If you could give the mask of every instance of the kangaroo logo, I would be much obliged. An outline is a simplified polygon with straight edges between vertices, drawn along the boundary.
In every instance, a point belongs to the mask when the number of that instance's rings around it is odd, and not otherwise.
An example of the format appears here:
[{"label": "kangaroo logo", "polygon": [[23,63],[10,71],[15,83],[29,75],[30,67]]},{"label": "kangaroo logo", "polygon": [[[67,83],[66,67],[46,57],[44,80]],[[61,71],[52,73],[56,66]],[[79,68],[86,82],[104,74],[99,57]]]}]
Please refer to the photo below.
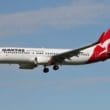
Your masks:
[{"label": "kangaroo logo", "polygon": [[[102,60],[103,61],[110,57],[110,38],[106,39],[104,40],[106,41],[101,42],[100,40],[100,43],[95,46],[97,47],[95,47],[92,55],[89,61],[98,61]],[[106,38],[106,36],[107,35],[103,36],[103,41],[105,36]]]},{"label": "kangaroo logo", "polygon": [[[98,47],[99,45],[101,49],[102,49],[100,53],[98,55],[100,56],[104,54],[106,54],[110,52],[110,39],[107,40],[103,43],[98,44]],[[97,48],[97,47],[96,46],[96,48]]]}]

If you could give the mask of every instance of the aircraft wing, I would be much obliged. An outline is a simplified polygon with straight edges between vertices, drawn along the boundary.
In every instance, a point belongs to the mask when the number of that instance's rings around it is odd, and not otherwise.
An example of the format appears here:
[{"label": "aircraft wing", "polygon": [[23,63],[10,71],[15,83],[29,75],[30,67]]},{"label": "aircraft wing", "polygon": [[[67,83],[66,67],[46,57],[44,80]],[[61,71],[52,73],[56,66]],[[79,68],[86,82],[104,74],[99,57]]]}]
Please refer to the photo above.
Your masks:
[{"label": "aircraft wing", "polygon": [[61,64],[65,59],[69,59],[74,56],[78,57],[78,56],[81,52],[81,51],[86,49],[97,44],[98,43],[100,42],[95,42],[97,43],[94,43],[90,45],[77,49],[71,50],[60,54],[54,55],[56,56],[53,56],[49,62],[49,64],[52,64],[50,65],[55,64]]}]

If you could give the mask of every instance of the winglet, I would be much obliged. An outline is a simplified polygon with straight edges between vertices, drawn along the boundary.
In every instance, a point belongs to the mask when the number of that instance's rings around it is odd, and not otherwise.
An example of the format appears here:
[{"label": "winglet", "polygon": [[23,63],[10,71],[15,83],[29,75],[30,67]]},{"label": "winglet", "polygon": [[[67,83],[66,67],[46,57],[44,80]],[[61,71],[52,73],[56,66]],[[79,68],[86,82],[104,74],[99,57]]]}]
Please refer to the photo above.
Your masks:
[{"label": "winglet", "polygon": [[107,32],[103,32],[98,41],[98,42],[103,43],[107,40],[110,39],[110,28]]}]

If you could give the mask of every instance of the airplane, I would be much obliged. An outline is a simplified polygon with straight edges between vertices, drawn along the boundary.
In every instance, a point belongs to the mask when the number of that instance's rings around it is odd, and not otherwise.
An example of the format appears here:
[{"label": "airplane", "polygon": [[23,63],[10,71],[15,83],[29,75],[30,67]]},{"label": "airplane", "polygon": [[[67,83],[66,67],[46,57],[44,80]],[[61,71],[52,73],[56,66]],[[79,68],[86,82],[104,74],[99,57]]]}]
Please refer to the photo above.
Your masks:
[{"label": "airplane", "polygon": [[44,73],[48,73],[49,72],[49,68],[47,67],[52,66],[53,68],[53,70],[58,70],[60,65],[79,65],[95,63],[100,61],[104,61],[110,58],[110,29],[106,30],[108,31],[102,33],[102,34],[98,40],[98,41],[89,45],[76,49],[58,49],[40,48],[24,48],[8,47],[4,47],[0,48],[0,64],[18,64],[20,69],[33,69],[41,65],[43,66],[43,71]]}]

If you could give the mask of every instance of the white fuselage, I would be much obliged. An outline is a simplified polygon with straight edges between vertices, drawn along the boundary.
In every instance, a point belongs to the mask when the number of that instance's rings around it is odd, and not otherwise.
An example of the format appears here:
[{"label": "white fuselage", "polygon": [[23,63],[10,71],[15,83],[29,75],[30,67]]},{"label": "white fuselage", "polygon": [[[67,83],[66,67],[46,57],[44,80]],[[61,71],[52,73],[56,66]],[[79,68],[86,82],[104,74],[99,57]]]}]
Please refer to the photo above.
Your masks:
[{"label": "white fuselage", "polygon": [[[0,63],[15,64],[23,64],[32,63],[36,63],[35,61],[37,60],[37,65],[48,65],[48,63],[52,56],[62,53],[72,50],[73,49],[53,49],[37,48],[20,48],[6,47],[2,47],[4,48],[0,48]],[[85,64],[87,62],[91,55],[93,51],[94,47],[93,47],[86,49],[82,51],[81,52],[78,56],[70,57],[72,58],[66,59],[64,60],[63,65],[70,65]]]}]

